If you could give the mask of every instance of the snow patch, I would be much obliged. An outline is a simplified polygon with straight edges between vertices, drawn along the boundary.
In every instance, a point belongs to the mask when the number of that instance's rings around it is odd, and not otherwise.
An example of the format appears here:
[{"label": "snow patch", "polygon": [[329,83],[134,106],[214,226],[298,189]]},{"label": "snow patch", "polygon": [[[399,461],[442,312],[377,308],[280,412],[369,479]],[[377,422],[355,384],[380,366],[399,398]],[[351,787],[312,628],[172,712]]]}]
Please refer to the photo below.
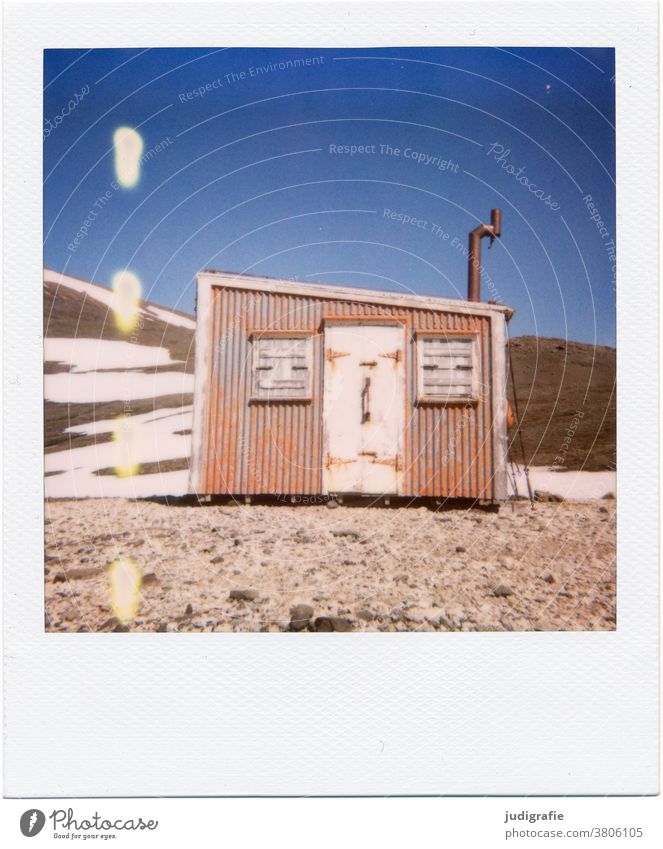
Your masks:
[{"label": "snow patch", "polygon": [[186,328],[187,329],[195,330],[196,325],[194,320],[170,311],[170,310],[152,305],[148,305],[146,308],[147,312],[151,313],[161,320],[169,324]]},{"label": "snow patch", "polygon": [[128,401],[170,395],[184,396],[193,393],[194,375],[179,371],[148,373],[126,371],[112,372],[93,372],[48,374],[44,376],[44,395],[46,400],[58,403],[100,403],[114,401]]},{"label": "snow patch", "polygon": [[167,348],[135,344],[128,342],[89,338],[46,338],[44,345],[44,360],[70,365],[73,373],[84,373],[102,369],[131,369],[167,366],[181,363],[181,360],[173,360]]},{"label": "snow patch", "polygon": [[[131,498],[158,495],[182,495],[188,492],[188,470],[175,471],[121,478],[111,474],[97,475],[95,471],[114,468],[121,459],[118,455],[118,445],[112,441],[46,454],[45,459],[45,494],[50,498],[118,497]],[[119,420],[104,420],[68,428],[68,432],[90,435],[112,432],[128,421],[136,425],[135,462],[140,464],[157,463],[189,457],[191,452],[191,435],[178,433],[192,428],[192,406],[182,408],[168,408]]]},{"label": "snow patch", "polygon": [[[546,491],[570,501],[585,501],[599,499],[609,493],[616,493],[616,472],[612,471],[591,472],[578,470],[574,471],[559,471],[546,467],[529,467],[529,476],[532,493],[536,490]],[[528,497],[527,484],[524,467],[515,465],[514,469],[509,468],[509,491],[513,496],[514,492],[519,496]],[[513,481],[512,474],[515,478],[515,488]]]}]

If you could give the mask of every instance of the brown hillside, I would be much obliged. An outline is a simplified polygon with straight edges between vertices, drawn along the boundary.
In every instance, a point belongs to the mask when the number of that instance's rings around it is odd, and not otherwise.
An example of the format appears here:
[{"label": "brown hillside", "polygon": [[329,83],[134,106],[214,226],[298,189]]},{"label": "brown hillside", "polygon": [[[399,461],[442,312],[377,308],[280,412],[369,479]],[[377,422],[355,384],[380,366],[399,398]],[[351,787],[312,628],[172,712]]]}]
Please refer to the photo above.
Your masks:
[{"label": "brown hillside", "polygon": [[612,348],[552,338],[523,336],[512,339],[509,344],[513,378],[508,385],[508,398],[514,408],[514,381],[520,420],[520,433],[515,426],[510,432],[510,457],[517,462],[522,462],[521,435],[527,464],[532,465],[550,465],[559,457],[567,468],[595,471],[616,468],[616,350]]}]

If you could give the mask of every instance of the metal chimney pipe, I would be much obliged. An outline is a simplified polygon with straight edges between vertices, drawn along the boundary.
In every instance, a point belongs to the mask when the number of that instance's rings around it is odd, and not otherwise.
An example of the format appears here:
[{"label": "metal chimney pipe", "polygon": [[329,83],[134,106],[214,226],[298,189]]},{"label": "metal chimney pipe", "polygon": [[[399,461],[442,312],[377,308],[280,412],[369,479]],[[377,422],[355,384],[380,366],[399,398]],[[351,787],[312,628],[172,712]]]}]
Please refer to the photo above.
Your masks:
[{"label": "metal chimney pipe", "polygon": [[480,301],[481,249],[481,239],[487,235],[490,239],[490,247],[496,237],[501,237],[501,209],[491,209],[491,225],[482,223],[469,233],[468,272],[468,301]]}]

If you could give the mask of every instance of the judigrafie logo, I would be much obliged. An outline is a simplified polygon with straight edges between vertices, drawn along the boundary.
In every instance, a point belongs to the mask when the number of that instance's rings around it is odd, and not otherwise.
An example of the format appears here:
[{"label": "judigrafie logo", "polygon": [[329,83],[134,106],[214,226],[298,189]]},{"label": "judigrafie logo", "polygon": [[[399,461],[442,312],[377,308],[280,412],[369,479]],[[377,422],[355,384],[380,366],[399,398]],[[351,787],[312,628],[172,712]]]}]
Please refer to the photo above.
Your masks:
[{"label": "judigrafie logo", "polygon": [[23,835],[27,837],[32,837],[38,834],[44,826],[46,819],[45,815],[40,809],[29,809],[22,814],[20,821],[20,828]]}]

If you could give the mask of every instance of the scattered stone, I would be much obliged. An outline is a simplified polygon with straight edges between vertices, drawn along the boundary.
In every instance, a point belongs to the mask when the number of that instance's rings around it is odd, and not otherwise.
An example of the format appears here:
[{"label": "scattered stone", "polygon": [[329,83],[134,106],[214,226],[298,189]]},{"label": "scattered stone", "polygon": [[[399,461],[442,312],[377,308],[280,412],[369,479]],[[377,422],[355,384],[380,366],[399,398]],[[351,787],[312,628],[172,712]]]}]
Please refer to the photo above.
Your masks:
[{"label": "scattered stone", "polygon": [[238,546],[241,545],[242,541],[240,538],[234,538],[233,541],[234,546]]},{"label": "scattered stone", "polygon": [[213,564],[223,563],[224,561],[224,557],[220,555],[217,555],[210,560],[210,563]]},{"label": "scattered stone", "polygon": [[497,625],[491,624],[475,624],[472,629],[476,632],[500,632],[504,630],[503,627]]},{"label": "scattered stone", "polygon": [[168,631],[168,623],[165,621],[160,621],[157,626],[155,630],[155,631],[159,633],[163,633]]},{"label": "scattered stone", "polygon": [[188,603],[185,609],[185,616],[189,616],[193,614],[193,607],[191,603]]},{"label": "scattered stone", "polygon": [[608,492],[602,496],[602,499],[613,500],[616,498],[615,494],[612,492]]},{"label": "scattered stone", "polygon": [[329,509],[335,509],[339,507],[338,502],[334,499],[329,499],[326,503],[326,507]]},{"label": "scattered stone", "polygon": [[542,580],[549,584],[551,584],[555,583],[555,577],[550,573],[542,577]]},{"label": "scattered stone", "polygon": [[456,553],[464,553],[466,552],[466,548],[460,545],[455,548]]},{"label": "scattered stone", "polygon": [[333,530],[332,535],[336,537],[351,537],[349,538],[359,539],[360,534],[358,532],[351,530]]},{"label": "scattered stone", "polygon": [[358,611],[355,614],[358,619],[368,622],[372,622],[375,618],[375,614],[371,611],[367,609],[362,609]]},{"label": "scattered stone", "polygon": [[85,579],[99,576],[102,570],[96,567],[86,567],[82,568],[72,568],[56,574],[53,578],[53,582],[65,582],[68,580],[72,580]]},{"label": "scattered stone", "polygon": [[255,601],[259,596],[259,592],[254,589],[235,589],[230,591],[229,595],[229,599],[232,600]]},{"label": "scattered stone", "polygon": [[351,621],[345,618],[333,616],[316,617],[313,628],[317,632],[344,632],[351,631],[353,627]]},{"label": "scattered stone", "polygon": [[406,582],[410,579],[407,573],[401,573],[393,578],[394,583]]},{"label": "scattered stone", "polygon": [[113,629],[113,632],[124,633],[131,631],[129,627],[126,623],[120,622],[119,621]]},{"label": "scattered stone", "polygon": [[147,572],[142,577],[142,582],[143,586],[147,586],[152,585],[158,583],[158,578],[154,572]]},{"label": "scattered stone", "polygon": [[534,500],[541,502],[555,503],[562,502],[565,500],[562,496],[557,495],[547,491],[539,490],[535,490],[534,495]]},{"label": "scattered stone", "polygon": [[292,631],[301,631],[307,628],[314,612],[313,607],[307,604],[297,604],[290,608],[290,614],[291,618],[289,628]]},{"label": "scattered stone", "polygon": [[606,507],[602,506],[601,505],[598,509],[598,512],[601,513],[608,513],[608,509]]},{"label": "scattered stone", "polygon": [[513,595],[513,590],[509,587],[505,585],[501,584],[495,587],[490,594],[495,597],[507,597]]}]

